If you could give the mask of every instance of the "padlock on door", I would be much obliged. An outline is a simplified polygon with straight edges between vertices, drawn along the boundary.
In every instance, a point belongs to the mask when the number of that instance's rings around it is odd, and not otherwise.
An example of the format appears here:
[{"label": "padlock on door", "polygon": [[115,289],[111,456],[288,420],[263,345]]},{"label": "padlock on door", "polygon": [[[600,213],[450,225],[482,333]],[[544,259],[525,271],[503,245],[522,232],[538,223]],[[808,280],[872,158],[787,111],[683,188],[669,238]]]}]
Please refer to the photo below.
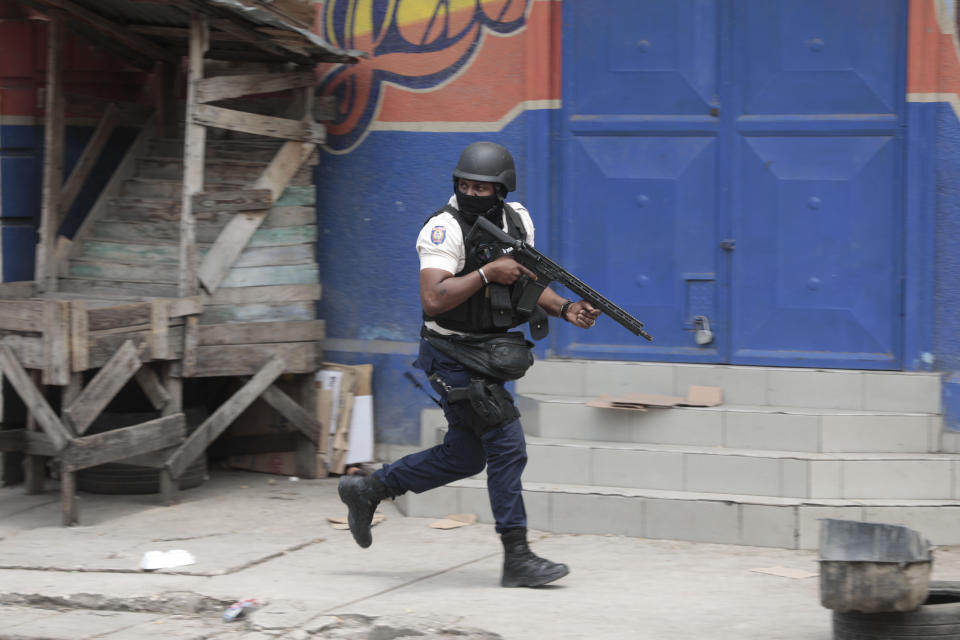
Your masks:
[{"label": "padlock on door", "polygon": [[707,345],[714,341],[714,335],[710,327],[708,318],[703,315],[694,317],[694,326],[697,327],[694,334],[694,338],[697,345]]}]

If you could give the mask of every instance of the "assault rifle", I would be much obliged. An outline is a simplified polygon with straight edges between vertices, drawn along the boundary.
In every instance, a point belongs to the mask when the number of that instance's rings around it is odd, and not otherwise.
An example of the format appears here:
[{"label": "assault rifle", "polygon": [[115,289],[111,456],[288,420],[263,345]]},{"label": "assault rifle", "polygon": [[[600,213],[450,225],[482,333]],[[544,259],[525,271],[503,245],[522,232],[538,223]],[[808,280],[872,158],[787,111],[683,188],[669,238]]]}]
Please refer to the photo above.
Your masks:
[{"label": "assault rifle", "polygon": [[536,281],[527,280],[517,306],[518,310],[526,314],[532,313],[543,290],[553,281],[560,283],[602,312],[633,333],[652,342],[652,336],[643,330],[643,323],[606,298],[534,248],[523,241],[512,237],[486,218],[480,216],[467,236],[473,236],[481,230],[493,238],[498,255],[490,255],[491,259],[504,255],[509,255],[520,264],[537,275]]}]

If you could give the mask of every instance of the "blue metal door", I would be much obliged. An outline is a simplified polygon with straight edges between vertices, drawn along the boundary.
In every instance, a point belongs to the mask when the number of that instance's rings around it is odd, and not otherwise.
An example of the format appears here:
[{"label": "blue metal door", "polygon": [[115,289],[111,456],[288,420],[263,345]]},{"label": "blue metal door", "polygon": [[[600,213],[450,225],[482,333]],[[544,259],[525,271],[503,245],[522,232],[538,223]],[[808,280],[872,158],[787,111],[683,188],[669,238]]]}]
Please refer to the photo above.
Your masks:
[{"label": "blue metal door", "polygon": [[648,345],[609,320],[586,332],[560,326],[554,343],[560,355],[597,358],[892,369],[900,367],[902,250],[901,156],[904,103],[906,6],[904,0],[607,0],[564,2],[564,58],[562,188],[559,256],[569,269],[646,323],[655,340]]}]

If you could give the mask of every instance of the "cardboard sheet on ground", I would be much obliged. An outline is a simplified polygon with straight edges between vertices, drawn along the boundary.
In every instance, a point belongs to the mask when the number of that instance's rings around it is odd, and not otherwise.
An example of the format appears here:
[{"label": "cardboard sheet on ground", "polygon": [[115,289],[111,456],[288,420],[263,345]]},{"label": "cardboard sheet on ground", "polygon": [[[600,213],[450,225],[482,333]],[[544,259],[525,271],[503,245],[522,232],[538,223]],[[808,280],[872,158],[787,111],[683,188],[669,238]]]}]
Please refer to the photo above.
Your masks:
[{"label": "cardboard sheet on ground", "polygon": [[[349,529],[349,526],[347,517],[337,517],[331,516],[327,518],[332,529],[343,530]],[[371,527],[375,526],[386,519],[385,515],[379,513],[375,513],[371,522]]]},{"label": "cardboard sheet on ground", "polygon": [[796,568],[780,566],[772,566],[774,567],[758,568],[751,569],[751,571],[761,573],[777,576],[795,579],[804,579],[819,576],[817,572]]}]

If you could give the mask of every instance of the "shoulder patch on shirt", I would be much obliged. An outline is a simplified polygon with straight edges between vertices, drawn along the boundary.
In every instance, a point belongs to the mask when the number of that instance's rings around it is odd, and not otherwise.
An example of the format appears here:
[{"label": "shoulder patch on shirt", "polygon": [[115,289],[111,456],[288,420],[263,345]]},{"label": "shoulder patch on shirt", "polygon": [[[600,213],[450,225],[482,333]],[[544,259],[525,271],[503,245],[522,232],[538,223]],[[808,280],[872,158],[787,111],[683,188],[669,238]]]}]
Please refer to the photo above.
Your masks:
[{"label": "shoulder patch on shirt", "polygon": [[442,244],[445,240],[446,234],[446,227],[437,225],[433,227],[430,234],[430,239],[433,244],[438,245]]}]

